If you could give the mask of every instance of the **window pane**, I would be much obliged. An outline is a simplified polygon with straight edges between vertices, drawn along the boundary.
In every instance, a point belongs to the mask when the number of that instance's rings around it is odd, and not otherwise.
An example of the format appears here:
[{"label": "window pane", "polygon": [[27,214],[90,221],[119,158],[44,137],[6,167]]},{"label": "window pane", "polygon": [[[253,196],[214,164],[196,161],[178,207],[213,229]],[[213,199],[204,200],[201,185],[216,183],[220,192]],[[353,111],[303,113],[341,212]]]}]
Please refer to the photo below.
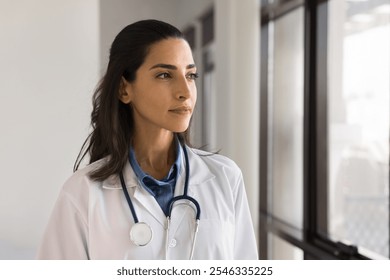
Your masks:
[{"label": "window pane", "polygon": [[362,248],[385,257],[389,257],[389,104],[389,83],[390,72],[389,68],[390,32],[390,6],[388,0],[354,1],[331,0],[329,4],[329,54],[328,58],[329,96],[328,118],[329,124],[329,197],[328,201],[329,233],[333,240],[346,240]]},{"label": "window pane", "polygon": [[269,255],[269,259],[272,260],[302,260],[304,259],[304,255],[303,251],[299,248],[289,243],[282,239],[277,236],[270,233],[269,235],[268,233],[269,249],[270,251]]},{"label": "window pane", "polygon": [[303,101],[304,47],[304,12],[303,8],[298,8],[274,21],[270,29],[270,49],[269,63],[270,67],[269,71],[270,115],[269,133],[270,137],[269,142],[270,147],[269,152],[270,179],[269,186],[270,202],[269,209],[275,216],[296,228],[302,229],[303,205]]}]

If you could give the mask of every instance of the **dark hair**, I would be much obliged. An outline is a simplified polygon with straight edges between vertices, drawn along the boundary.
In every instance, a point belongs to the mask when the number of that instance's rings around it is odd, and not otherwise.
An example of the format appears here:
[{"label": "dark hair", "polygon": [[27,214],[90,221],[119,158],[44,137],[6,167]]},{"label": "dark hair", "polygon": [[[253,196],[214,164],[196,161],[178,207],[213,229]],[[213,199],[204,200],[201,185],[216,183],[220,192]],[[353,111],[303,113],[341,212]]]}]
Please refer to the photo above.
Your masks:
[{"label": "dark hair", "polygon": [[[110,51],[109,61],[106,73],[98,85],[93,96],[93,109],[91,115],[91,124],[93,130],[84,142],[74,165],[74,171],[76,171],[87,152],[90,156],[90,163],[106,157],[108,159],[89,174],[92,179],[101,181],[114,174],[118,174],[124,167],[128,158],[128,154],[131,140],[134,133],[134,126],[131,106],[123,103],[119,100],[119,91],[121,86],[122,76],[129,82],[133,82],[136,78],[136,71],[143,63],[152,45],[162,40],[170,38],[179,38],[184,39],[183,34],[175,27],[167,23],[156,20],[142,20],[129,25],[119,32],[112,44]],[[180,141],[188,144],[189,136],[188,129],[184,132],[178,134]]]}]

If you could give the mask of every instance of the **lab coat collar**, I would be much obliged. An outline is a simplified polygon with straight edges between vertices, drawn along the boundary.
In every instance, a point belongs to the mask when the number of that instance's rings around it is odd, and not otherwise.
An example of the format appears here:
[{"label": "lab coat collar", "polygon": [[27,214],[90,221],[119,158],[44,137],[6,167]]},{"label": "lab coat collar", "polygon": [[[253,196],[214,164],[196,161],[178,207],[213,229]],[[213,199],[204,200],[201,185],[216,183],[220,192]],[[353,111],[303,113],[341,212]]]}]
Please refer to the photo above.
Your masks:
[{"label": "lab coat collar", "polygon": [[[161,226],[165,228],[165,224],[166,218],[164,213],[154,197],[149,194],[141,185],[138,180],[138,179],[129,162],[127,162],[124,168],[123,173],[124,178],[127,188],[133,188],[133,198],[141,204],[155,219]],[[187,148],[190,167],[190,174],[188,191],[188,195],[196,197],[196,187],[209,180],[213,179],[215,176],[201,158],[198,154],[203,152]],[[180,149],[182,164],[176,184],[174,196],[182,195],[184,191],[185,173],[185,158],[181,147]],[[102,186],[104,189],[121,190],[122,188],[119,176],[113,175],[103,182]],[[176,232],[178,224],[172,224],[172,233]],[[177,217],[180,222],[184,216],[186,211],[184,211]]]},{"label": "lab coat collar", "polygon": [[[214,178],[215,176],[201,158],[200,158],[205,152],[201,151],[187,147],[189,161],[190,167],[190,171],[189,186],[197,186],[209,180]],[[129,162],[127,161],[125,166],[123,172],[124,179],[128,188],[140,186],[139,185],[138,179]],[[103,181],[102,187],[105,189],[122,189],[120,181],[119,176],[113,175]],[[184,178],[183,179],[183,183],[179,185],[183,185],[185,176],[185,158],[181,147],[180,146],[181,160],[181,166],[176,186],[180,181],[181,183],[180,177]],[[184,188],[180,188],[181,194]],[[176,194],[176,189],[179,188],[175,188],[175,196]],[[202,154],[201,156],[198,154]]]}]

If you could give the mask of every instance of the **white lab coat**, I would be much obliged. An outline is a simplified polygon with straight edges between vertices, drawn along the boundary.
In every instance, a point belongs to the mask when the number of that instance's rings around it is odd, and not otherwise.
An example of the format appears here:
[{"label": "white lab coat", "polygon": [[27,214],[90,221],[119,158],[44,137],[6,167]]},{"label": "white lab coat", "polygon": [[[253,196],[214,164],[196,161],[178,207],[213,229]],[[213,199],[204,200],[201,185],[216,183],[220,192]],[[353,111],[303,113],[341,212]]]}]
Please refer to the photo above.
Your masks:
[{"label": "white lab coat", "polygon": [[[37,259],[150,259],[189,259],[194,228],[194,212],[187,201],[174,205],[168,244],[166,248],[166,218],[158,203],[139,183],[129,163],[125,167],[123,172],[126,184],[140,222],[146,222],[153,230],[153,240],[147,245],[139,248],[130,241],[129,232],[134,221],[123,192],[118,176],[113,176],[102,182],[93,181],[86,175],[102,161],[98,161],[74,173],[64,185],[57,200],[37,255]],[[233,161],[221,155],[204,155],[204,152],[188,148],[190,174],[188,194],[199,202],[201,209],[199,229],[193,259],[258,259],[257,248],[241,171]],[[175,189],[175,196],[183,194],[185,171],[184,155],[182,157],[182,165]]]}]

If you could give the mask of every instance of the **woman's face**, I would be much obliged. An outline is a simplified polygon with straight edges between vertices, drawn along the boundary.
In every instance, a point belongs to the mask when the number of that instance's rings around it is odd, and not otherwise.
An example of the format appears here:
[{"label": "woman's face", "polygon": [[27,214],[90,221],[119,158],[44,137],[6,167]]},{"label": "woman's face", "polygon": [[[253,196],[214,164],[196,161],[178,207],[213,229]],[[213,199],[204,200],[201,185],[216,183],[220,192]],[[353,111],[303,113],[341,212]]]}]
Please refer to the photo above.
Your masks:
[{"label": "woman's face", "polygon": [[187,129],[195,106],[197,95],[195,80],[197,76],[196,69],[192,55],[191,49],[186,41],[182,39],[170,38],[158,42],[152,45],[144,62],[137,71],[135,81],[130,83],[124,80],[124,91],[120,96],[121,101],[127,104],[131,103],[132,107],[136,130],[138,129],[167,130],[173,132],[182,132]]}]

